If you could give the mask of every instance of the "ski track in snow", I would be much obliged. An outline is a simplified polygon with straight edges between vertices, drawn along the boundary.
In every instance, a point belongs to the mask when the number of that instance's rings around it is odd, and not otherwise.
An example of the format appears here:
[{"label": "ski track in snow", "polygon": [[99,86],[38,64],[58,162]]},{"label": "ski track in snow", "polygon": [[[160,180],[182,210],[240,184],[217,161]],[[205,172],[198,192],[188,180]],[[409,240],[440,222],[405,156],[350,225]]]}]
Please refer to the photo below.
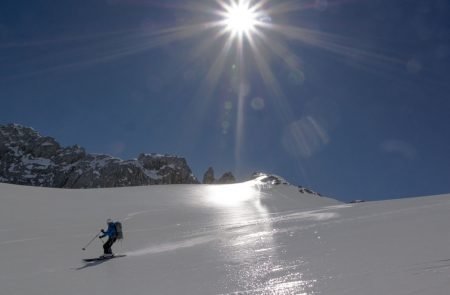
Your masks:
[{"label": "ski track in snow", "polygon": [[123,221],[127,221],[135,217],[136,216],[146,213],[152,212],[154,210],[142,210],[144,211],[139,211],[127,214],[127,216],[126,217],[121,220]]},{"label": "ski track in snow", "polygon": [[[275,225],[278,223],[297,221],[316,221],[322,223],[316,223],[299,227],[297,229],[307,229],[322,224],[326,221],[339,218],[340,214],[336,212],[323,212],[325,211],[329,211],[328,207],[324,209],[284,214],[276,216],[250,220],[245,220],[233,223],[215,225],[204,227],[200,230],[191,232],[192,236],[203,234],[210,235],[225,231],[234,232],[238,232],[240,231],[245,233],[248,230],[252,230],[252,227],[265,224]],[[348,206],[344,206],[340,208],[348,208]]]},{"label": "ski track in snow", "polygon": [[432,273],[438,273],[445,272],[449,270],[450,270],[450,259],[444,259],[440,260],[428,262],[427,262],[420,264],[418,264],[414,267],[410,269],[415,275],[420,275],[422,274],[431,272]]},{"label": "ski track in snow", "polygon": [[[322,209],[284,214],[277,216],[233,223],[215,225],[190,232],[185,240],[174,242],[170,242],[125,253],[130,256],[137,256],[160,253],[177,250],[178,249],[192,247],[201,244],[211,242],[215,240],[220,240],[223,232],[233,233],[239,236],[240,244],[245,244],[249,243],[253,240],[279,233],[290,232],[294,230],[305,230],[326,223],[325,221],[341,217],[337,212],[326,212],[332,210],[349,208],[353,205],[339,205],[327,207]],[[297,221],[303,221],[317,221],[322,222],[298,227],[290,227],[286,229],[272,229],[272,231],[254,231],[254,227],[263,224],[275,224],[280,222]],[[138,232],[156,230],[153,228],[149,229],[135,229],[128,232]],[[143,211],[133,215],[134,216],[148,211]],[[172,228],[180,225],[171,225]]]},{"label": "ski track in snow", "polygon": [[1,242],[0,241],[0,246],[6,245],[9,244],[25,242],[27,242],[37,240],[42,238],[40,237],[37,237],[33,238],[28,238],[22,239],[12,240]]},{"label": "ski track in snow", "polygon": [[[130,256],[137,256],[160,253],[191,247],[217,240],[220,240],[220,233],[225,231],[232,232],[239,235],[241,240],[246,240],[248,242],[255,239],[259,239],[264,236],[272,235],[275,233],[280,233],[285,231],[275,229],[269,232],[262,231],[256,232],[253,231],[252,227],[263,224],[272,224],[278,222],[303,220],[320,221],[328,220],[339,217],[339,214],[335,212],[322,212],[331,209],[331,207],[320,210],[317,210],[294,213],[268,218],[257,219],[252,221],[241,222],[230,224],[214,226],[211,228],[202,228],[201,230],[190,233],[190,237],[195,237],[184,240],[175,242],[170,242],[125,253]],[[332,206],[332,209],[345,208],[352,207],[350,206]],[[298,229],[307,229],[317,225],[299,227]],[[153,230],[151,229],[132,230],[133,232]],[[293,230],[290,227],[288,231]],[[197,237],[200,233],[201,237]]]},{"label": "ski track in snow", "polygon": [[214,237],[207,236],[205,237],[201,237],[190,239],[174,242],[170,242],[144,248],[133,251],[128,252],[124,253],[129,256],[139,256],[173,251],[185,248],[193,247],[202,244],[208,243],[218,239]]}]

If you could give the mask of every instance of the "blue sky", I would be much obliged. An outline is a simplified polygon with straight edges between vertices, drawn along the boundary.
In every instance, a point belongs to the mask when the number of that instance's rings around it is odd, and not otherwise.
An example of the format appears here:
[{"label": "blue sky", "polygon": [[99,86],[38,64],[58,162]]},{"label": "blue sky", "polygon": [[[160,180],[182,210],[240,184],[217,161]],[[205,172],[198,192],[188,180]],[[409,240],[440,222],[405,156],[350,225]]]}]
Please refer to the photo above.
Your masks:
[{"label": "blue sky", "polygon": [[78,144],[95,153],[106,153],[126,159],[135,158],[141,152],[171,153],[185,157],[199,179],[210,165],[218,176],[229,170],[242,179],[257,170],[282,175],[291,183],[305,186],[341,200],[364,199],[371,200],[446,193],[450,192],[450,69],[450,4],[447,0],[255,1],[258,25],[240,41],[220,24],[227,1],[74,0],[54,1],[2,0],[0,6],[0,124],[13,122],[33,127],[42,134],[54,137],[63,145]]}]

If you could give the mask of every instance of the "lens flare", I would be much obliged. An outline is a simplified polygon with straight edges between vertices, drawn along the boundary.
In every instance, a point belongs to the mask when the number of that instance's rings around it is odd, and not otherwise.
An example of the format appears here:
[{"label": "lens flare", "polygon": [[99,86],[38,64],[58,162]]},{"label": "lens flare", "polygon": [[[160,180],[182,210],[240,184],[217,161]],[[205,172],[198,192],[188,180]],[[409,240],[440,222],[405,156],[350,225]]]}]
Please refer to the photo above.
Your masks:
[{"label": "lens flare", "polygon": [[225,21],[227,30],[237,35],[248,34],[254,30],[257,23],[257,16],[254,8],[249,6],[249,3],[243,2],[234,3],[226,8],[226,17]]}]

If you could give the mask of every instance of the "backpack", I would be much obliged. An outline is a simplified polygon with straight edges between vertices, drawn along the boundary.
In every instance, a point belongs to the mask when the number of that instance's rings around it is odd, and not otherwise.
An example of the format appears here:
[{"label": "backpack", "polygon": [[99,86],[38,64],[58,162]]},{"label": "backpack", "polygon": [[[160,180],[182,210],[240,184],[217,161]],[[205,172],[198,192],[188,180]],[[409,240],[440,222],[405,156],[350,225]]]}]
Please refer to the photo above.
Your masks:
[{"label": "backpack", "polygon": [[122,226],[121,222],[115,222],[116,234],[116,238],[120,240],[123,239],[123,235]]}]

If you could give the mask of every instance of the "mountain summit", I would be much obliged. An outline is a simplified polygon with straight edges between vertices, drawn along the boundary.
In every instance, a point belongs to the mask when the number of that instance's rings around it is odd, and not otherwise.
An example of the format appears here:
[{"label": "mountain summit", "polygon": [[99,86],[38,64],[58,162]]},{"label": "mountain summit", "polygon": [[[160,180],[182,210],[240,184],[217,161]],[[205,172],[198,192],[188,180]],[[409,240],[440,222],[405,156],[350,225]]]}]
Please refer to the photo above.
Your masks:
[{"label": "mountain summit", "polygon": [[33,129],[18,124],[9,124],[0,126],[0,182],[36,186],[63,188],[89,188],[135,186],[157,184],[192,184],[198,182],[184,158],[172,155],[152,154],[140,154],[137,159],[129,160],[124,160],[107,155],[87,153],[84,148],[77,145],[63,148],[54,138],[41,135]]}]

